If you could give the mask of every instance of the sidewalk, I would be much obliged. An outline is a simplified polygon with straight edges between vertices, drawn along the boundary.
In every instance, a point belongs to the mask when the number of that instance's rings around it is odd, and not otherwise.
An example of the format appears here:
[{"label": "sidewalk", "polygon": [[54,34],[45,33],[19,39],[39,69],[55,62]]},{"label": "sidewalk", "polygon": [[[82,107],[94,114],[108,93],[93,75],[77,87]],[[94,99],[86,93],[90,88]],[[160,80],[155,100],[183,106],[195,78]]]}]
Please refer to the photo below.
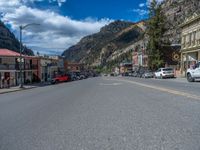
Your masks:
[{"label": "sidewalk", "polygon": [[18,86],[7,88],[0,89],[0,94],[3,94],[13,92],[25,90],[31,89],[35,88],[49,85],[49,83],[37,83],[39,84],[26,85],[22,86],[25,88],[21,88]]}]

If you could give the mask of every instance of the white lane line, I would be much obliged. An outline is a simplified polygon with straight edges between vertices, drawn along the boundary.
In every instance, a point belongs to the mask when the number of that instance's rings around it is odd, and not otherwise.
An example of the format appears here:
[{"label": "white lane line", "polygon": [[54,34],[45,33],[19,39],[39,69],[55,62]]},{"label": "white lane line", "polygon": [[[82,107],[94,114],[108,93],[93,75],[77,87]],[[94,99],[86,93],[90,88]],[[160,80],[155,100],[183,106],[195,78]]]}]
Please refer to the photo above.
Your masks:
[{"label": "white lane line", "polygon": [[115,86],[123,84],[121,83],[101,83],[98,85],[111,86]]},{"label": "white lane line", "polygon": [[120,78],[116,79],[107,79],[109,78],[105,79],[105,80],[116,81],[120,81],[129,83],[137,85],[148,88],[153,89],[160,91],[166,92],[172,94],[182,96],[189,98],[196,99],[196,100],[200,100],[200,96],[184,92],[179,91],[172,89],[162,87],[158,86],[149,85],[133,81],[132,81],[125,79],[118,79]]}]

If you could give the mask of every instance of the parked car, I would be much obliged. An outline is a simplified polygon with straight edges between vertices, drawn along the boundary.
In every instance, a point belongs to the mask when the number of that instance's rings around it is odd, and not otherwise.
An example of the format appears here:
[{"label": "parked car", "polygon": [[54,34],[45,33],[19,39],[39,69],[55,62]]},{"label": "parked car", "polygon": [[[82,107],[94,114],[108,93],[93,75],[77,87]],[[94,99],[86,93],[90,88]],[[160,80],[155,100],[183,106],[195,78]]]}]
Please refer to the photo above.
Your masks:
[{"label": "parked car", "polygon": [[114,77],[116,75],[114,73],[110,73],[110,76]]},{"label": "parked car", "polygon": [[200,79],[200,62],[199,62],[194,66],[192,67],[194,68],[191,68],[187,69],[187,78],[188,82],[194,82],[196,78],[197,79]]},{"label": "parked car", "polygon": [[160,79],[167,78],[174,78],[175,76],[173,68],[168,68],[170,67],[166,68],[159,68],[154,74],[156,79],[157,78],[162,78]]},{"label": "parked car", "polygon": [[132,76],[132,72],[130,72],[129,71],[128,76]]},{"label": "parked car", "polygon": [[141,78],[142,76],[145,72],[145,70],[143,69],[139,70],[137,73],[137,77]]},{"label": "parked car", "polygon": [[80,74],[80,80],[88,78],[84,75],[84,74]]},{"label": "parked car", "polygon": [[133,77],[137,77],[141,78],[142,76],[145,72],[146,68],[140,66],[140,67],[134,70],[132,74]]},{"label": "parked car", "polygon": [[102,76],[106,76],[105,77],[109,75],[107,74],[102,74]]},{"label": "parked car", "polygon": [[80,72],[73,72],[74,76],[75,76],[75,80],[80,80],[81,79],[80,74]]},{"label": "parked car", "polygon": [[129,73],[127,72],[125,72],[120,75],[124,76],[129,76]]},{"label": "parked car", "polygon": [[154,73],[151,71],[147,70],[142,74],[142,78],[153,78],[154,77]]},{"label": "parked car", "polygon": [[75,73],[74,72],[70,72],[68,75],[70,76],[71,81],[73,81],[77,80],[77,77]]},{"label": "parked car", "polygon": [[66,74],[64,75],[58,75],[51,80],[51,83],[54,84],[61,82],[65,82],[70,81],[70,76]]},{"label": "parked car", "polygon": [[132,73],[132,77],[137,77],[137,73],[138,75],[137,71],[135,71]]}]

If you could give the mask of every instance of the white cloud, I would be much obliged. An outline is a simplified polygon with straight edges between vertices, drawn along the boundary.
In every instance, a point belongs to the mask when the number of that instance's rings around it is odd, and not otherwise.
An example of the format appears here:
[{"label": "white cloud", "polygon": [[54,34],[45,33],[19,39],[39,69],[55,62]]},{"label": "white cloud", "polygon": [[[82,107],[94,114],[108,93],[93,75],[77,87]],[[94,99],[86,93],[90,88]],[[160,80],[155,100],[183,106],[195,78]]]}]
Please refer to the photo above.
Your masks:
[{"label": "white cloud", "polygon": [[[142,17],[148,14],[148,9],[147,8],[152,1],[153,0],[147,0],[146,3],[141,3],[139,4],[139,8],[135,9],[132,9],[131,11],[136,13],[141,17]],[[163,2],[163,0],[155,0],[159,3]]]},{"label": "white cloud", "polygon": [[139,16],[143,16],[148,14],[148,10],[144,9],[132,9],[132,12],[134,12],[138,14]]},{"label": "white cloud", "polygon": [[144,7],[145,5],[145,3],[141,3],[140,2],[139,7]]},{"label": "white cloud", "polygon": [[[56,2],[57,2],[58,6],[61,7],[63,3],[64,3],[68,0],[48,0],[49,3]],[[31,2],[32,3],[37,2],[48,1],[46,0],[21,0],[21,2],[26,3],[30,3]],[[17,0],[15,0],[15,1],[16,1]],[[20,0],[18,0],[18,1],[19,1]]]},{"label": "white cloud", "polygon": [[[67,16],[63,16],[57,13],[50,10],[42,10],[35,8],[31,8],[27,6],[19,0],[13,0],[12,3],[7,3],[7,0],[0,0],[0,10],[3,10],[3,20],[8,22],[11,26],[12,30],[19,32],[19,25],[25,25],[31,23],[39,23],[39,26],[30,26],[23,30],[23,42],[29,47],[33,47],[37,48],[37,51],[41,51],[49,49],[50,50],[62,51],[76,43],[84,36],[94,33],[99,31],[101,27],[111,22],[111,20],[107,19],[95,20],[97,19],[87,18],[84,20],[74,20]],[[67,0],[56,0],[61,3]],[[19,37],[19,33],[15,36]],[[34,1],[36,0],[31,0]]]},{"label": "white cloud", "polygon": [[59,6],[61,7],[63,2],[64,3],[67,1],[65,0],[57,0]]},{"label": "white cloud", "polygon": [[[149,5],[152,1],[153,0],[147,0],[146,4]],[[165,0],[155,0],[159,3],[160,3],[164,1]]]},{"label": "white cloud", "polygon": [[67,1],[68,0],[49,0],[50,4],[52,2],[57,2],[59,6],[59,7],[63,6],[61,5]]}]

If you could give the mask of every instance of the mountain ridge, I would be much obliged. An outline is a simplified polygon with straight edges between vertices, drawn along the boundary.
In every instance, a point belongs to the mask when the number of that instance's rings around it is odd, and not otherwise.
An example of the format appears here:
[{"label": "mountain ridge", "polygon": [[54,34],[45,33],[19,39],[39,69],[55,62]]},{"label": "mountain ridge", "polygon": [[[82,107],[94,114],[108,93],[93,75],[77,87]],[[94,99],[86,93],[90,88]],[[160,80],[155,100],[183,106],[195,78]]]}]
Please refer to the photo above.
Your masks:
[{"label": "mountain ridge", "polygon": [[[104,65],[109,59],[112,55],[123,48],[126,49],[130,44],[133,44],[142,38],[145,33],[145,23],[141,27],[141,22],[145,22],[147,21],[141,21],[136,23],[132,22],[121,21],[117,20],[106,26],[101,28],[100,32],[92,35],[87,36],[80,40],[80,42],[64,51],[63,54],[67,60],[85,63],[91,65]],[[200,0],[165,0],[161,3],[162,11],[166,17],[166,26],[167,30],[163,36],[163,37],[169,44],[180,45],[181,43],[181,30],[179,26],[188,17],[195,13],[200,13]],[[124,38],[120,38],[123,34],[125,39],[129,39],[128,43],[117,43]],[[137,29],[133,29],[136,25],[139,29],[140,35],[131,36],[131,34],[138,32]],[[122,28],[117,28],[123,23],[127,25]],[[136,30],[135,32],[132,30]]]},{"label": "mountain ridge", "polygon": [[[20,53],[20,43],[13,33],[8,29],[2,21],[0,21],[0,48],[4,49],[2,48],[4,48]],[[24,47],[21,49],[24,49],[23,54],[30,55],[30,56],[34,55],[33,51],[32,50],[27,48],[28,47]]]},{"label": "mountain ridge", "polygon": [[117,20],[105,26],[100,29],[100,32],[87,36],[83,38],[75,45],[66,50],[63,54],[67,60],[71,61],[75,61],[85,63],[91,65],[103,65],[106,61],[106,60],[112,53],[118,49],[120,49],[129,45],[135,41],[142,36],[144,31],[139,27],[138,28],[137,23],[130,22],[126,21],[121,21]]}]

